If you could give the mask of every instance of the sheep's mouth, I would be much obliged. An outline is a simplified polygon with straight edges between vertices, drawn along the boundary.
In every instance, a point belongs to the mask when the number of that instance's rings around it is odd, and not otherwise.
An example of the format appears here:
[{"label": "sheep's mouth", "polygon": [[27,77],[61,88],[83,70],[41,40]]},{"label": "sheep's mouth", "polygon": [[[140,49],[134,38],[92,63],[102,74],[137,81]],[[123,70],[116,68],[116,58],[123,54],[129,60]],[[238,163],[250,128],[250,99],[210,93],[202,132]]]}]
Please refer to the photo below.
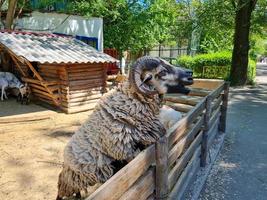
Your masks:
[{"label": "sheep's mouth", "polygon": [[186,94],[186,95],[190,93],[188,92],[192,91],[187,87],[184,86],[186,85],[180,84],[173,86],[168,86],[168,88],[167,93],[172,94],[170,93],[175,93]]},{"label": "sheep's mouth", "polygon": [[191,77],[185,77],[180,80],[180,84],[184,86],[187,85],[192,85],[193,83],[193,78]]}]

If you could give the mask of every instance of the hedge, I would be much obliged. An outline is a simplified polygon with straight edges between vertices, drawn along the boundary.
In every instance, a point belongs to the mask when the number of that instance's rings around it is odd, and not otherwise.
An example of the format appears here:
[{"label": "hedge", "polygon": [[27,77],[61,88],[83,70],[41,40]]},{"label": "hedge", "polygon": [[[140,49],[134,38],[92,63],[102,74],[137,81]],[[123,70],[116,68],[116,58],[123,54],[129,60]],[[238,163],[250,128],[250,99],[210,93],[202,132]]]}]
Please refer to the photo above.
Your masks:
[{"label": "hedge", "polygon": [[[194,77],[199,78],[216,78],[228,80],[230,71],[232,53],[228,51],[224,51],[226,52],[221,52],[205,54],[199,54],[193,57],[189,56],[184,56],[177,58],[177,64],[189,69],[193,69]],[[254,82],[255,77],[256,73],[256,62],[250,59],[249,61],[248,76],[248,80],[250,84]]]}]

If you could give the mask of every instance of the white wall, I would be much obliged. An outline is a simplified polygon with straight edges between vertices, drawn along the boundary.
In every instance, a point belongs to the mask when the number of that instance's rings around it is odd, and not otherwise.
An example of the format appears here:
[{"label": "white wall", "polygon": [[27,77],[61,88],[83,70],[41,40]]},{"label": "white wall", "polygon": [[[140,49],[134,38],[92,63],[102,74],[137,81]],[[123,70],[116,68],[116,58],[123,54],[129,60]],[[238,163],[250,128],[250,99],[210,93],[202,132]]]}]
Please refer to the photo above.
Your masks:
[{"label": "white wall", "polygon": [[76,36],[74,35],[89,37],[93,37],[98,39],[98,50],[103,51],[103,18],[91,18],[87,19],[83,17],[71,15],[54,13],[48,13],[32,12],[30,17],[24,17],[20,19],[16,23],[16,28],[25,31],[31,31],[57,33]]}]

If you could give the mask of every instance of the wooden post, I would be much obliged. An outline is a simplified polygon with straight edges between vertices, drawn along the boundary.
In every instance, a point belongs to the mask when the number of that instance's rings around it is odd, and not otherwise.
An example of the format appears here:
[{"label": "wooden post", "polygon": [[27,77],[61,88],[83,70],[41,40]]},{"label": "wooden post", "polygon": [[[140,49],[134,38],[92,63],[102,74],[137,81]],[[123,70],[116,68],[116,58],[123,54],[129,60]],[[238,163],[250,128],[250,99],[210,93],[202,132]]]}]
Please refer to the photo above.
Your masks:
[{"label": "wooden post", "polygon": [[157,141],[156,146],[156,152],[155,150],[156,156],[156,199],[159,200],[163,200],[168,198],[168,141],[167,137],[164,136]]},{"label": "wooden post", "polygon": [[201,167],[205,167],[206,166],[207,150],[207,144],[208,134],[210,127],[209,128],[209,123],[211,116],[211,112],[212,104],[211,99],[212,99],[210,95],[209,94],[206,98],[205,107],[204,119],[203,136],[201,146],[201,161],[200,163]]},{"label": "wooden post", "polygon": [[101,90],[102,94],[103,94],[107,92],[107,66],[108,68],[107,64],[102,64],[103,72],[103,78],[102,91]]},{"label": "wooden post", "polygon": [[218,128],[221,133],[225,133],[226,127],[226,120],[227,110],[228,102],[229,88],[230,84],[229,82],[225,82],[224,87],[223,101],[221,107],[221,114],[220,119],[219,126]]}]

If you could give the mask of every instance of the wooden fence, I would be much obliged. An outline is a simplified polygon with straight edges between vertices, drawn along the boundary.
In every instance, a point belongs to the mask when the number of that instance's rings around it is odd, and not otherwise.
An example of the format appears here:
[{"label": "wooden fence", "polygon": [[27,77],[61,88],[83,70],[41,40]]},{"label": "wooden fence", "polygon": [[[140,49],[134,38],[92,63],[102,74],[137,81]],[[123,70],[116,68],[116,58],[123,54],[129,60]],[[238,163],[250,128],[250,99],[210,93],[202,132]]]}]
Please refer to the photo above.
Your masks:
[{"label": "wooden fence", "polygon": [[89,196],[86,200],[140,200],[163,199],[182,199],[195,175],[200,169],[206,166],[208,151],[214,140],[217,134],[221,134],[225,133],[227,104],[228,98],[229,84],[223,81],[201,80],[196,80],[189,97],[181,95],[169,95],[165,97],[166,104],[183,113],[184,117],[179,121],[168,131],[166,135],[158,140],[156,144],[152,145],[143,151],[135,158]]}]

